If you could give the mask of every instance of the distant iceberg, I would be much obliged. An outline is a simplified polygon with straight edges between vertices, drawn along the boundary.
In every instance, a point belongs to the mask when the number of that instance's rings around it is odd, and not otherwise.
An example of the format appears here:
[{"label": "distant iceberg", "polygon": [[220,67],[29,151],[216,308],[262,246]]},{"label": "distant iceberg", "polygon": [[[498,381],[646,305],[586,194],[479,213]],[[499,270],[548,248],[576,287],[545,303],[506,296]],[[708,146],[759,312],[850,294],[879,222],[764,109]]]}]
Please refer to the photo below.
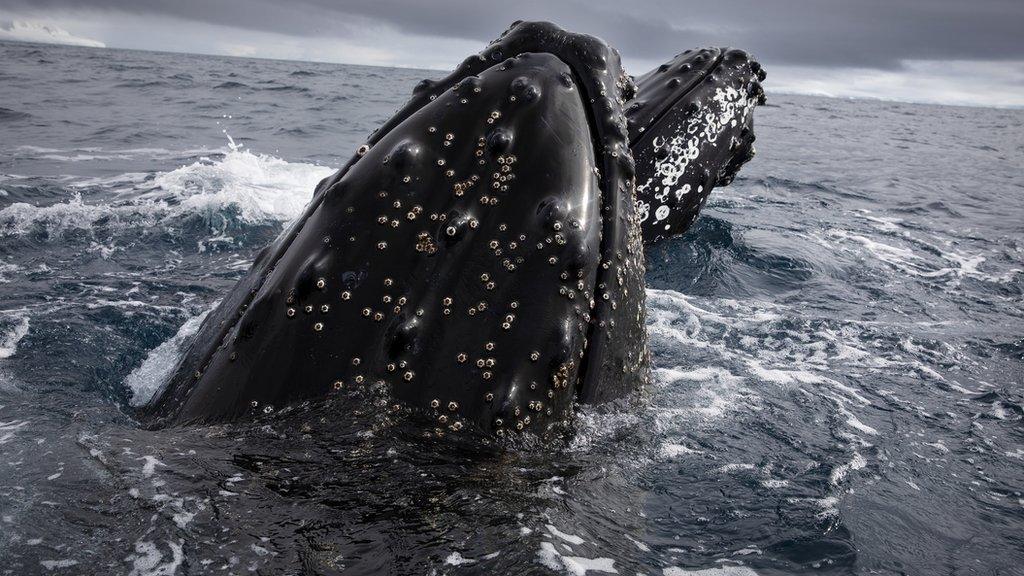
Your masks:
[{"label": "distant iceberg", "polygon": [[81,46],[103,48],[107,46],[102,42],[73,35],[68,31],[54,25],[35,22],[17,21],[0,21],[0,41],[19,41]]}]

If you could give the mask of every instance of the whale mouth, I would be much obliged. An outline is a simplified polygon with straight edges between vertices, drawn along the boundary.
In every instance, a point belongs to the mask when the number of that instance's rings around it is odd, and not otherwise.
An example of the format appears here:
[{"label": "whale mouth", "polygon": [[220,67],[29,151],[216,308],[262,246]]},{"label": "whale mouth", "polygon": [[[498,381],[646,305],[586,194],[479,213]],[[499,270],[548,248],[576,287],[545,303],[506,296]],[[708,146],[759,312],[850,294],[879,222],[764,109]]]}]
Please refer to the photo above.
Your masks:
[{"label": "whale mouth", "polygon": [[[347,166],[321,184],[305,214],[256,260],[251,271],[207,319],[168,387],[149,411],[164,421],[185,422],[220,420],[356,386],[387,385],[396,401],[429,413],[439,428],[457,430],[471,424],[490,432],[546,429],[568,418],[574,401],[616,396],[635,386],[646,365],[643,329],[642,251],[632,211],[632,170],[616,83],[623,77],[606,46],[589,37],[578,37],[544,23],[521,25],[441,82],[423,87],[406,108],[374,135]],[[559,48],[559,54],[530,50],[538,38]]]},{"label": "whale mouth", "polygon": [[638,78],[639,95],[627,105],[631,149],[637,164],[637,205],[645,242],[652,243],[663,238],[684,233],[694,221],[714,187],[728,185],[735,177],[742,165],[754,156],[753,108],[765,100],[760,82],[766,76],[759,63],[742,50],[727,48],[706,48],[683,52],[667,63]]}]

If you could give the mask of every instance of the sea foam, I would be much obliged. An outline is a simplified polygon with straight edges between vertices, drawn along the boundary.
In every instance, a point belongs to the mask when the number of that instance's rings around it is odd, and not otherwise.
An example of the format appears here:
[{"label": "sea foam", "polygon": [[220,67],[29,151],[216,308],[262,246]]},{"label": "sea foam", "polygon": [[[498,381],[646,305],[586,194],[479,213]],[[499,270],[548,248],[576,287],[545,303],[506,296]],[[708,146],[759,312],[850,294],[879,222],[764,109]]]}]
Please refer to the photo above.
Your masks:
[{"label": "sea foam", "polygon": [[[320,180],[333,172],[333,168],[300,162],[290,162],[274,156],[255,153],[238,146],[225,152],[203,157],[188,165],[140,179],[138,173],[126,173],[120,177],[77,181],[70,184],[68,198],[63,202],[42,206],[19,202],[11,204],[0,211],[0,236],[17,236],[40,231],[56,237],[73,230],[144,228],[159,225],[173,225],[177,218],[192,216],[208,218],[230,212],[245,224],[285,223],[297,217],[312,197],[313,190]],[[98,186],[105,194],[103,200],[95,201],[83,194]]]}]

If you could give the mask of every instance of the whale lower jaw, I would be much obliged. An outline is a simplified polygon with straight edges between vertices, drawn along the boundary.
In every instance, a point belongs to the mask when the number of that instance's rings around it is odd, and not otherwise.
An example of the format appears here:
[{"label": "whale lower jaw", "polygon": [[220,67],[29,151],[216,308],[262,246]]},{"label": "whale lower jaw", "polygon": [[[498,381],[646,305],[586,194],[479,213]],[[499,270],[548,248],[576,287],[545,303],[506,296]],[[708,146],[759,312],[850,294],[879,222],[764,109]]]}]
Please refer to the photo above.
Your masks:
[{"label": "whale lower jaw", "polygon": [[665,238],[685,233],[707,200],[713,188],[730,184],[742,166],[754,156],[753,110],[765,100],[760,82],[766,77],[761,66],[744,51],[728,48],[707,48],[686,51],[667,63],[637,79],[638,95],[626,105],[631,147],[636,162],[637,210],[641,218],[644,241],[649,244]]}]

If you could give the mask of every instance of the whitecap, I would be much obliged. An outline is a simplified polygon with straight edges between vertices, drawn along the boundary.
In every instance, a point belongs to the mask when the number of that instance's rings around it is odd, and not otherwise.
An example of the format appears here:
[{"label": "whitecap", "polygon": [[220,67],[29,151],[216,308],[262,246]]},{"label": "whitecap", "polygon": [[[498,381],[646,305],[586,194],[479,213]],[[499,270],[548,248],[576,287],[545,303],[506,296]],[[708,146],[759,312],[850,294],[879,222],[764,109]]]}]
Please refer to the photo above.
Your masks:
[{"label": "whitecap", "polygon": [[[0,335],[0,359],[6,359],[11,357],[16,353],[18,343],[28,334],[30,326],[29,318],[24,316],[8,316],[0,321],[0,329],[4,330]],[[8,322],[13,323],[13,326],[5,327],[3,325]]]},{"label": "whitecap", "polygon": [[553,570],[562,570],[573,576],[584,576],[589,572],[612,573],[619,573],[614,567],[614,560],[609,558],[589,558],[577,556],[563,555],[551,542],[542,542],[538,556],[542,565]]},{"label": "whitecap", "polygon": [[[230,211],[243,222],[251,224],[288,222],[299,216],[310,199],[317,183],[332,172],[332,168],[301,162],[290,162],[270,155],[258,154],[238,147],[216,157],[208,156],[169,172],[158,173],[150,180],[133,173],[104,179],[102,184],[117,194],[118,200],[91,204],[85,201],[80,191],[74,191],[66,201],[44,206],[18,202],[0,210],[0,235],[23,235],[41,228],[51,235],[59,235],[70,230],[89,230],[97,226],[116,229],[153,226],[183,216],[199,216],[207,218]],[[87,186],[97,182],[83,181],[76,186]]]},{"label": "whitecap", "polygon": [[178,360],[180,354],[184,346],[198,330],[209,311],[188,319],[181,327],[175,335],[149,352],[145,360],[126,377],[124,383],[133,393],[129,403],[133,406],[141,406],[155,396],[165,385]]},{"label": "whitecap", "polygon": [[723,566],[719,567],[700,569],[686,569],[675,567],[671,567],[665,568],[663,572],[664,576],[758,576],[757,572],[748,567],[742,566]]}]

